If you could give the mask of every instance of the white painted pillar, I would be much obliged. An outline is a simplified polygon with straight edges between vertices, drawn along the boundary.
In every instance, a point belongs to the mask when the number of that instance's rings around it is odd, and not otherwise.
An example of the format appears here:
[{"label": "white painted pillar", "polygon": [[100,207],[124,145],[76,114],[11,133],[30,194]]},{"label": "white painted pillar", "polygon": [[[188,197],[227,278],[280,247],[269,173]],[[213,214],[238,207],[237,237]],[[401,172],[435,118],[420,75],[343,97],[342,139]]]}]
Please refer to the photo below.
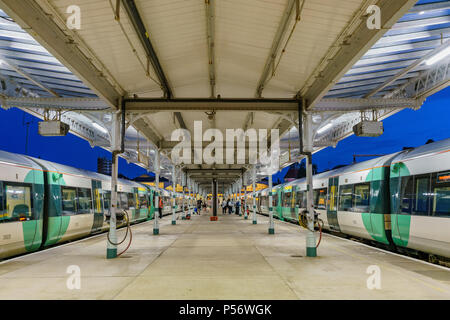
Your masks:
[{"label": "white painted pillar", "polygon": [[274,234],[274,229],[273,210],[274,210],[273,205],[273,196],[272,191],[273,187],[272,174],[270,173],[268,174],[269,186],[269,226],[268,233],[270,234]]},{"label": "white painted pillar", "polygon": [[247,178],[245,182],[244,180],[244,202],[243,206],[244,214],[244,219],[246,220],[248,219],[247,208],[247,187],[246,182],[247,184]]},{"label": "white painted pillar", "polygon": [[173,189],[172,198],[172,220],[171,224],[174,225],[176,225],[176,166],[174,165],[172,169],[172,185]]},{"label": "white painted pillar", "polygon": [[117,246],[109,242],[117,243],[116,224],[117,195],[118,162],[118,157],[116,153],[120,148],[120,117],[118,113],[113,113],[112,120],[111,137],[112,139],[111,144],[113,152],[112,153],[112,164],[111,187],[110,217],[109,233],[109,237],[110,241],[107,240],[107,259],[117,258]]},{"label": "white painted pillar", "polygon": [[253,224],[257,224],[256,204],[256,191],[255,193],[256,185],[256,167],[253,167],[252,170],[252,188],[253,208]]},{"label": "white painted pillar", "polygon": [[307,187],[307,222],[308,228],[306,240],[306,252],[308,257],[317,257],[316,243],[314,231],[314,214],[313,191],[313,183],[312,162],[312,158],[311,154],[313,150],[313,144],[312,117],[311,113],[308,113],[304,122],[303,139],[304,137],[304,151],[308,153],[306,161]]},{"label": "white painted pillar", "polygon": [[160,155],[159,150],[156,150],[155,155],[154,169],[155,177],[155,191],[156,189],[155,196],[155,211],[153,227],[153,234],[158,236],[159,232],[159,199],[161,195],[160,196],[159,184],[160,164]]}]

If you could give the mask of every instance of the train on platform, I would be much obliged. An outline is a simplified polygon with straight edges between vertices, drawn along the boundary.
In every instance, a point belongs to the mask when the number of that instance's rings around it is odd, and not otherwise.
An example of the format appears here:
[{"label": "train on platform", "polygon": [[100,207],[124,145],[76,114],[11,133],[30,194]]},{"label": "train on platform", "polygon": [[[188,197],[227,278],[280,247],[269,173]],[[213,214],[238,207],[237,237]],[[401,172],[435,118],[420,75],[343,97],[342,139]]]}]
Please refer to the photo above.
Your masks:
[{"label": "train on platform", "polygon": [[[314,175],[313,180],[313,200],[317,220],[323,222],[323,228],[329,232],[343,236],[361,239],[397,252],[417,255],[432,262],[444,261],[450,263],[450,138],[409,149]],[[291,222],[301,223],[306,211],[306,178],[275,186],[272,190],[274,217]],[[265,215],[269,215],[269,189],[257,191],[256,197],[257,211]]]},{"label": "train on platform", "polygon": [[[0,260],[25,253],[32,252],[65,242],[78,239],[109,230],[109,211],[111,199],[111,177],[109,176],[23,155],[0,151]],[[132,224],[154,219],[155,211],[155,187],[118,178],[117,189],[119,215],[126,215]],[[163,215],[167,215],[172,213],[171,199],[174,192],[158,188],[164,204]],[[175,193],[176,211],[181,211],[185,197],[180,193]],[[120,219],[117,224],[119,228],[127,225],[126,219]]]}]

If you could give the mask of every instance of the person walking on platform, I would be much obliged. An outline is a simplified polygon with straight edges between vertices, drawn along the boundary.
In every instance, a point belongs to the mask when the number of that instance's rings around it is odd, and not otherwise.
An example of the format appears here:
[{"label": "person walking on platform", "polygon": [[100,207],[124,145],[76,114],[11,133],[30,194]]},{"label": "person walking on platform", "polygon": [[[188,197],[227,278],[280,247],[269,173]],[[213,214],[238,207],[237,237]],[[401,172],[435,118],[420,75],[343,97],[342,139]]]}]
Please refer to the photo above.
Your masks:
[{"label": "person walking on platform", "polygon": [[222,214],[225,214],[226,213],[227,205],[227,201],[224,199],[221,204],[222,210]]},{"label": "person walking on platform", "polygon": [[158,205],[159,216],[160,220],[162,218],[162,214],[163,204],[162,197],[159,197],[159,207]]},{"label": "person walking on platform", "polygon": [[235,214],[238,215],[240,214],[240,208],[241,204],[239,199],[238,198],[235,205],[236,209]]},{"label": "person walking on platform", "polygon": [[232,213],[233,205],[233,203],[231,199],[229,199],[227,203],[227,205],[229,213],[230,214]]}]

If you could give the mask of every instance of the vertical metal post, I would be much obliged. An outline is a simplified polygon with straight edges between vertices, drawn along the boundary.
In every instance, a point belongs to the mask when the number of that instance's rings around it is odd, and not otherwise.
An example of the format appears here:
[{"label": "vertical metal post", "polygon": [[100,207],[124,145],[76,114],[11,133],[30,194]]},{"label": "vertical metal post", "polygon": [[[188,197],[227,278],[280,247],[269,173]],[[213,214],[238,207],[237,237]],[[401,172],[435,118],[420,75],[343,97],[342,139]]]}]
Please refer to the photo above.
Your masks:
[{"label": "vertical metal post", "polygon": [[307,224],[308,228],[306,240],[306,251],[308,257],[317,257],[316,243],[314,231],[314,215],[313,192],[313,184],[312,161],[313,142],[312,138],[313,134],[312,129],[312,117],[311,113],[307,113],[304,125],[303,135],[304,141],[304,147],[306,154],[306,164],[307,186]]},{"label": "vertical metal post", "polygon": [[116,224],[117,193],[118,164],[118,157],[117,153],[119,148],[120,142],[120,122],[118,118],[118,113],[113,113],[112,122],[112,128],[111,133],[112,139],[111,143],[113,151],[112,154],[112,165],[111,188],[110,218],[109,233],[109,237],[110,241],[107,240],[107,259],[117,258],[117,246],[110,242],[117,243]]},{"label": "vertical metal post", "polygon": [[156,209],[154,217],[153,232],[154,236],[159,234],[159,205],[160,195],[159,184],[160,164],[160,155],[159,150],[156,150],[155,155],[154,171],[155,175],[155,186],[156,190],[155,195],[155,203],[156,203],[155,207]]},{"label": "vertical metal post", "polygon": [[243,185],[242,180],[242,175],[239,180],[239,188],[238,201],[240,201],[240,209],[239,216],[242,216],[243,204],[243,202],[241,202],[241,198],[242,186]]},{"label": "vertical metal post", "polygon": [[213,179],[212,201],[213,211],[213,216],[217,216],[217,190],[218,192],[217,183],[217,179]]},{"label": "vertical metal post", "polygon": [[248,182],[247,178],[245,182],[244,180],[244,203],[243,207],[244,213],[244,219],[246,220],[248,219],[247,210],[247,180]]},{"label": "vertical metal post", "polygon": [[257,224],[256,205],[256,167],[253,167],[252,170],[252,189],[253,207],[253,224]]},{"label": "vertical metal post", "polygon": [[192,216],[191,213],[191,200],[192,202],[191,193],[192,192],[191,187],[192,187],[190,178],[188,177],[190,176],[187,176],[187,180],[188,196],[188,215],[191,216]]},{"label": "vertical metal post", "polygon": [[275,234],[274,229],[273,210],[273,195],[272,191],[273,187],[272,174],[270,173],[268,174],[269,186],[269,226],[268,233],[271,234]]},{"label": "vertical metal post", "polygon": [[182,220],[184,220],[186,219],[185,208],[185,197],[186,199],[185,192],[185,174],[183,171],[182,176],[182,182],[181,180],[183,192],[182,205]]},{"label": "vertical metal post", "polygon": [[172,185],[173,189],[172,198],[172,220],[171,224],[174,225],[176,225],[176,168],[174,164],[172,171]]}]

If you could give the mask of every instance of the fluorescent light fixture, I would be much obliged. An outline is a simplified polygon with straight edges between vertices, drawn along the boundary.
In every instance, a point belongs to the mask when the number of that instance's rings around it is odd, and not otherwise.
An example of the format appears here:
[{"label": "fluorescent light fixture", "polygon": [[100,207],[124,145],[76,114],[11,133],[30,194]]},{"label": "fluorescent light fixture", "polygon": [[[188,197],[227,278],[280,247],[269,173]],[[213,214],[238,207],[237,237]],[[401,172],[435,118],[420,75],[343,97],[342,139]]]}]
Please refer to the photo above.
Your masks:
[{"label": "fluorescent light fixture", "polygon": [[425,14],[425,11],[421,11],[420,13],[419,11],[419,15],[421,15]]},{"label": "fluorescent light fixture", "polygon": [[94,122],[93,121],[93,126],[97,129],[103,132],[104,133],[108,133],[108,130],[100,125]]},{"label": "fluorescent light fixture", "polygon": [[450,46],[449,46],[443,50],[425,61],[426,65],[430,66],[442,60],[448,56],[449,54],[450,56]]},{"label": "fluorescent light fixture", "polygon": [[331,123],[329,123],[327,124],[321,128],[317,130],[318,135],[319,134],[324,132],[333,126],[333,124]]}]

